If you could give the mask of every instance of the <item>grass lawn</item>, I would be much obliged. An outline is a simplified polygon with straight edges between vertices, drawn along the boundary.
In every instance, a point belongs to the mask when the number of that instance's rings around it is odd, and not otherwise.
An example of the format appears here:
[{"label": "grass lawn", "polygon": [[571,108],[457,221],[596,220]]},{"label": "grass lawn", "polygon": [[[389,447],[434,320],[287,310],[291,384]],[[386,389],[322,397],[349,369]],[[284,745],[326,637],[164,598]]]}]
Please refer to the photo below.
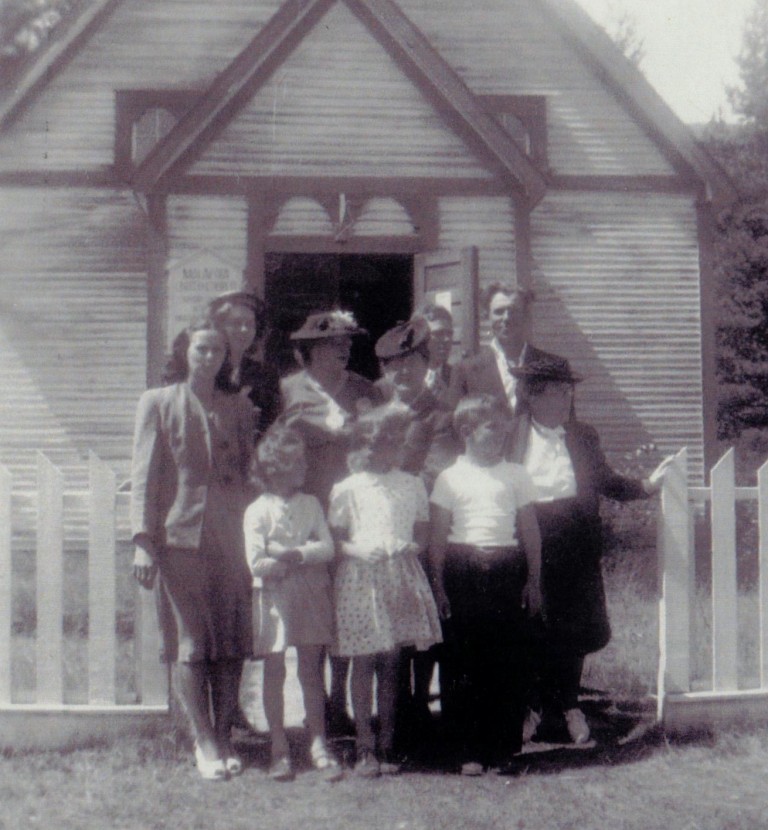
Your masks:
[{"label": "grass lawn", "polygon": [[768,827],[768,796],[764,782],[768,765],[768,730],[721,736],[696,743],[669,745],[653,731],[620,747],[562,751],[546,762],[535,753],[517,774],[469,779],[451,774],[407,773],[395,778],[366,781],[351,777],[333,786],[320,782],[311,771],[301,772],[292,784],[271,782],[265,776],[266,747],[257,747],[247,756],[252,764],[241,777],[226,783],[201,782],[186,755],[166,738],[127,739],[116,746],[62,753],[40,753],[0,759],[0,829],[25,828],[151,830],[174,828],[209,830],[327,828],[338,830],[361,828],[396,830],[443,830],[497,828],[508,830],[663,830],[757,830]]},{"label": "grass lawn", "polygon": [[[74,751],[0,755],[0,830],[36,827],[57,830],[161,830],[207,830],[332,828],[336,830],[455,830],[459,828],[524,830],[768,830],[768,727],[718,733],[683,742],[670,742],[653,726],[653,705],[649,698],[655,689],[658,647],[655,578],[640,557],[622,556],[607,565],[607,583],[614,638],[608,647],[587,661],[583,685],[602,692],[587,697],[583,703],[596,740],[584,749],[539,743],[530,743],[510,774],[471,779],[423,765],[394,778],[363,781],[351,774],[337,785],[324,784],[306,765],[291,784],[271,782],[267,777],[268,744],[258,739],[241,746],[247,765],[243,777],[224,783],[203,783],[192,766],[188,746],[180,730],[172,727],[155,734]],[[697,609],[700,649],[693,672],[706,680],[709,656],[704,645],[708,614],[706,601],[701,597]],[[755,669],[755,634],[743,636],[739,668],[747,678]],[[743,594],[741,616],[747,621],[756,616],[754,590]],[[16,631],[21,640],[33,633],[32,613],[17,617]],[[287,709],[295,727],[302,721],[294,684]],[[341,757],[351,758],[351,745],[341,742],[336,745]],[[17,664],[28,662],[28,649],[20,642]],[[66,630],[77,640],[84,625],[71,623]],[[294,727],[292,737],[300,758],[302,733]],[[69,676],[78,677],[79,657],[73,656]]]}]

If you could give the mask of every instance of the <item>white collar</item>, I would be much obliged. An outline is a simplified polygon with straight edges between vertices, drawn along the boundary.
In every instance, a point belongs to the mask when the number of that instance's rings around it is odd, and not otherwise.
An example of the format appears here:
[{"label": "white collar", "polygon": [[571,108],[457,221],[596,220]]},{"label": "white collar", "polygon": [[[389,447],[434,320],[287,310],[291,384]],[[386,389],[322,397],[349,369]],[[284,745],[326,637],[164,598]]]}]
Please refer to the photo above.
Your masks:
[{"label": "white collar", "polygon": [[527,342],[523,344],[519,357],[515,360],[508,358],[502,347],[499,343],[495,336],[490,340],[490,348],[494,351],[497,361],[501,361],[507,366],[512,366],[517,367],[522,365],[527,351],[528,346]]},{"label": "white collar", "polygon": [[542,425],[534,419],[531,419],[532,426],[541,435],[546,438],[564,439],[566,432],[565,427],[562,425],[552,428]]}]

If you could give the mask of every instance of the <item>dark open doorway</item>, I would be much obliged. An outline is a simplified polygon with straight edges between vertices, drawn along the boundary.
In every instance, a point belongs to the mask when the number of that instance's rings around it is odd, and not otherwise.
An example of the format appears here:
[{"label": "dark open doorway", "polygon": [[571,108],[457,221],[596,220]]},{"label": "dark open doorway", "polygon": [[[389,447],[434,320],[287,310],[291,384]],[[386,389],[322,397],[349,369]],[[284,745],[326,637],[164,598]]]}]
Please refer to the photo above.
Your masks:
[{"label": "dark open doorway", "polygon": [[406,255],[351,255],[274,253],[267,255],[265,263],[265,298],[267,303],[270,327],[265,356],[284,374],[296,366],[289,334],[299,328],[311,311],[339,308],[353,312],[359,324],[369,332],[369,338],[355,338],[349,368],[371,379],[377,378],[379,373],[373,347],[378,337],[398,322],[409,318],[412,310],[413,257]]}]

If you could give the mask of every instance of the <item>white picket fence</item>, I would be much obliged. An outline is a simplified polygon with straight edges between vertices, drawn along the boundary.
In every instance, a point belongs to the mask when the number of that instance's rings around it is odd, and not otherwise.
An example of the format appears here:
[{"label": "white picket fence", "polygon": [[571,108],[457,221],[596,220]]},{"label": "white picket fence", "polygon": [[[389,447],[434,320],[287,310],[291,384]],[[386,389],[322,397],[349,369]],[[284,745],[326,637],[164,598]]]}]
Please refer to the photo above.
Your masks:
[{"label": "white picket fence", "polygon": [[[0,465],[0,748],[60,747],[142,728],[146,723],[168,716],[169,687],[167,670],[158,660],[159,638],[153,595],[136,587],[133,649],[135,696],[125,703],[116,684],[119,648],[116,626],[117,600],[117,527],[125,528],[128,494],[118,492],[114,472],[94,455],[90,456],[88,492],[65,493],[63,475],[42,455],[38,456],[37,493],[24,495],[13,493],[10,471]],[[658,546],[660,580],[659,631],[658,718],[672,732],[707,726],[722,719],[768,718],[768,462],[759,470],[757,487],[735,487],[733,451],[729,451],[712,470],[710,487],[689,487],[685,449],[677,455],[666,476],[661,495]],[[87,658],[87,702],[66,703],[64,614],[65,546],[73,541],[66,537],[65,505],[79,504],[87,516],[79,523],[82,547],[87,545],[88,619]],[[36,561],[35,702],[14,701],[13,662],[18,639],[13,632],[14,579],[11,559],[15,536],[14,521],[31,497],[37,504],[26,505],[27,516],[36,505],[36,535],[31,541]],[[757,500],[759,507],[759,583],[754,638],[759,645],[758,678],[745,680],[739,676],[739,598],[736,568],[735,503],[744,500]],[[695,648],[701,648],[701,624],[695,637],[697,606],[694,572],[693,515],[709,502],[711,518],[712,554],[711,626],[705,628],[705,651],[712,654],[711,683],[704,689],[691,679]]]},{"label": "white picket fence", "polygon": [[[136,587],[133,653],[135,694],[130,703],[121,702],[116,682],[119,649],[116,628],[117,598],[117,548],[116,517],[127,510],[127,493],[119,493],[114,472],[95,455],[90,455],[88,492],[65,493],[63,473],[39,453],[36,494],[13,493],[10,471],[0,465],[0,746],[50,748],[143,728],[148,722],[168,714],[169,690],[167,669],[159,661],[159,635],[153,595]],[[65,539],[65,495],[68,504],[78,504],[87,514],[87,537],[80,540],[87,548],[87,597],[88,619],[87,658],[87,703],[65,703],[65,656],[67,649],[64,632],[65,543],[71,544],[72,539]],[[19,640],[13,633],[14,580],[12,558],[15,525],[24,524],[19,515],[29,516],[36,506],[36,538],[34,542],[36,569],[36,631],[33,645],[35,652],[35,682],[34,703],[13,700],[13,653]],[[25,504],[32,496],[37,504]]]},{"label": "white picket fence", "polygon": [[[661,585],[659,612],[660,653],[658,679],[658,717],[668,732],[678,732],[707,727],[716,723],[750,720],[768,720],[768,461],[758,471],[756,487],[735,487],[734,450],[729,450],[711,470],[710,487],[688,487],[687,455],[684,449],[676,457],[665,478],[661,496],[658,545]],[[756,501],[759,520],[757,612],[750,617],[741,609],[737,580],[736,525],[736,501]],[[702,625],[703,615],[696,594],[693,522],[694,511],[702,513],[709,503],[711,546],[711,625]],[[757,677],[745,677],[739,666],[740,639],[748,639],[757,644]],[[711,654],[711,665],[706,673],[712,679],[703,690],[692,678],[693,663],[702,653]]]}]

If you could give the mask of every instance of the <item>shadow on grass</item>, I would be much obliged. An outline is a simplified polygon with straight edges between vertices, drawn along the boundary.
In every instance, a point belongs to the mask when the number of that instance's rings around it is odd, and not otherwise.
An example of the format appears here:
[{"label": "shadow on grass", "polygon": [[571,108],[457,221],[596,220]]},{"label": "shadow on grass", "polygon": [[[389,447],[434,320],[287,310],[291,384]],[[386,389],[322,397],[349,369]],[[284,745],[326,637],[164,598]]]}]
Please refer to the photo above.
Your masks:
[{"label": "shadow on grass", "polygon": [[[577,746],[570,742],[564,722],[544,723],[540,732],[507,767],[500,771],[499,775],[555,775],[570,769],[606,766],[613,767],[641,762],[668,745],[670,741],[656,721],[655,702],[633,700],[616,702],[604,696],[594,695],[579,702],[590,724],[592,734],[590,742]],[[402,768],[402,774],[440,775],[458,772],[460,764],[447,739],[439,714],[433,714],[430,722],[417,725],[409,724],[412,740]],[[253,733],[247,738],[237,742],[237,748],[248,767],[267,769],[270,759],[269,736],[265,733]],[[306,731],[300,728],[287,730],[297,773],[310,768]],[[330,746],[343,767],[351,770],[355,761],[355,745],[353,736],[330,739]],[[675,740],[675,744],[711,746],[713,737],[710,733],[702,733]]]}]

